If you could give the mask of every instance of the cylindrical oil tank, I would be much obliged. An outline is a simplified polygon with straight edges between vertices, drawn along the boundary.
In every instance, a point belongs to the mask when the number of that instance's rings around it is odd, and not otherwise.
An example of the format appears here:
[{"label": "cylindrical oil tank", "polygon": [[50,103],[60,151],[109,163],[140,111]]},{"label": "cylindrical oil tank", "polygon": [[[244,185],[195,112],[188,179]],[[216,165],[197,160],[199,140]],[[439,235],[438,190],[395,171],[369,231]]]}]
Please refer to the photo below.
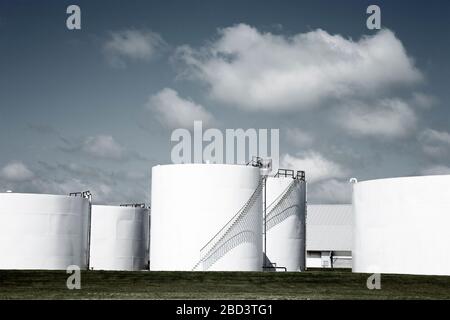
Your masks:
[{"label": "cylindrical oil tank", "polygon": [[241,271],[262,271],[262,182],[258,167],[221,164],[175,164],[155,166],[152,170],[152,196],[150,270]]},{"label": "cylindrical oil tank", "polygon": [[0,269],[65,269],[71,265],[75,265],[83,269],[87,268],[88,250],[88,231],[90,203],[88,199],[81,197],[57,195],[10,193],[0,193]]},{"label": "cylindrical oil tank", "polygon": [[353,266],[353,272],[380,273],[417,274],[430,275],[450,275],[450,174],[439,176],[429,176],[394,178],[374,180],[356,183],[353,188],[354,231]]},{"label": "cylindrical oil tank", "polygon": [[146,207],[124,206],[114,206],[92,205],[91,232],[90,255],[90,268],[94,270],[110,270],[131,271],[144,270],[148,268],[149,243],[149,211]]},{"label": "cylindrical oil tank", "polygon": [[266,189],[266,201],[267,211],[265,220],[267,233],[266,242],[266,267],[274,266],[278,267],[276,270],[299,271],[303,271],[305,267],[306,218],[306,185],[304,180],[291,177],[276,176],[267,178]]}]

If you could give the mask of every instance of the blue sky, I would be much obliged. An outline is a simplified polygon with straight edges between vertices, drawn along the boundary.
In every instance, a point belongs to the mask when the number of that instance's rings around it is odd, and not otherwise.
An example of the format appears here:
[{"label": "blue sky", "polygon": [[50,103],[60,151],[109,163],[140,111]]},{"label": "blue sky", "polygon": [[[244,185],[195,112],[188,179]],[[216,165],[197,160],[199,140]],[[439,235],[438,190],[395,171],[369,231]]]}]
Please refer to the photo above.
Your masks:
[{"label": "blue sky", "polygon": [[[450,74],[449,14],[450,2],[442,1],[246,1],[0,1],[0,187],[1,191],[61,193],[91,189],[98,203],[149,202],[151,166],[170,162],[170,134],[175,127],[189,127],[194,119],[212,123],[219,128],[280,128],[280,159],[283,166],[306,170],[310,183],[310,200],[317,203],[349,202],[350,192],[347,181],[354,176],[361,180],[395,176],[450,173],[450,117],[448,81]],[[382,31],[367,30],[365,10],[370,3],[381,6]],[[71,31],[66,28],[66,7],[77,3],[81,8],[81,30]]]}]

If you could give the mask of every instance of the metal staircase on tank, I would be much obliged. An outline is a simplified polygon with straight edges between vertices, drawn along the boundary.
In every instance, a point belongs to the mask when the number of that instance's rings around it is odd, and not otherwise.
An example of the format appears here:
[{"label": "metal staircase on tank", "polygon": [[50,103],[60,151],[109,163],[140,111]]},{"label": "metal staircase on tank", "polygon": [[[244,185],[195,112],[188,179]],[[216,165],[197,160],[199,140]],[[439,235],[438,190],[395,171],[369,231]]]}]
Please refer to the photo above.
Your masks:
[{"label": "metal staircase on tank", "polygon": [[263,229],[267,231],[266,232],[283,221],[290,216],[299,212],[298,209],[299,203],[297,198],[295,195],[295,191],[298,187],[300,182],[305,180],[305,175],[303,171],[299,171],[295,174],[294,170],[279,169],[275,177],[292,177],[293,179],[286,188],[267,208],[267,212],[265,222],[267,227]]},{"label": "metal staircase on tank", "polygon": [[280,223],[292,214],[294,214],[298,207],[298,199],[291,196],[293,194],[299,183],[297,180],[293,180],[288,186],[282,194],[268,207],[267,211],[266,222],[267,226],[266,230],[268,231],[276,225]]},{"label": "metal staircase on tank", "polygon": [[263,186],[263,179],[260,179],[257,187],[249,199],[244,205],[216,235],[212,237],[200,251],[200,259],[193,268],[192,271],[198,271],[201,266],[203,271],[206,271],[226,254],[234,248],[245,242],[253,242],[257,243],[260,240],[252,230],[252,226],[258,223],[259,215],[258,205],[261,201]]}]

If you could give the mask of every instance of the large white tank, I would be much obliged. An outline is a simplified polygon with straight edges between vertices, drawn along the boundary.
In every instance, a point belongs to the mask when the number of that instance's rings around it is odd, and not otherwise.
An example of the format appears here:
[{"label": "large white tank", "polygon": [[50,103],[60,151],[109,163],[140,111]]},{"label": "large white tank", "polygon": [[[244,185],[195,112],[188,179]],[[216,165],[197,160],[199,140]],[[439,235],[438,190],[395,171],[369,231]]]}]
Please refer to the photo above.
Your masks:
[{"label": "large white tank", "polygon": [[148,268],[149,241],[149,210],[143,207],[123,206],[113,206],[93,205],[92,210],[90,256],[90,268],[96,270],[119,270],[130,271],[143,270]]},{"label": "large white tank", "polygon": [[285,267],[287,271],[301,271],[305,269],[306,215],[306,187],[304,179],[296,178],[289,176],[267,177],[266,191],[267,213],[266,221],[267,227],[266,248],[267,266],[273,265],[279,267]]},{"label": "large white tank", "polygon": [[210,271],[214,270],[233,271],[262,271],[262,184],[258,167],[218,164],[178,164],[156,166],[152,170],[152,197],[150,270],[189,270]]},{"label": "large white tank", "polygon": [[354,228],[353,272],[414,274],[437,275],[450,275],[450,174],[441,176],[426,176],[384,179],[367,181],[354,184],[353,194]]},{"label": "large white tank", "polygon": [[81,197],[57,195],[10,193],[0,193],[0,269],[65,269],[70,265],[76,265],[83,269],[87,268],[88,250],[88,229],[90,204],[88,199]]}]

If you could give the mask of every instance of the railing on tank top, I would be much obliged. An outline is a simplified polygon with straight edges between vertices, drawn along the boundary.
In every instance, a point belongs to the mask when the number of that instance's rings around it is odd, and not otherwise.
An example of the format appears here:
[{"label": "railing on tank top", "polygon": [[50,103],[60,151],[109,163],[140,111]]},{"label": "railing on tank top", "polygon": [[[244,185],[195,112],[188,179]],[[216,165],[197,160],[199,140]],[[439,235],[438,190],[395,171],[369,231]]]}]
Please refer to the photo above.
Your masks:
[{"label": "railing on tank top", "polygon": [[291,177],[294,179],[300,180],[301,181],[305,181],[305,172],[303,171],[297,171],[289,169],[278,169],[277,174],[276,172],[275,177]]}]

